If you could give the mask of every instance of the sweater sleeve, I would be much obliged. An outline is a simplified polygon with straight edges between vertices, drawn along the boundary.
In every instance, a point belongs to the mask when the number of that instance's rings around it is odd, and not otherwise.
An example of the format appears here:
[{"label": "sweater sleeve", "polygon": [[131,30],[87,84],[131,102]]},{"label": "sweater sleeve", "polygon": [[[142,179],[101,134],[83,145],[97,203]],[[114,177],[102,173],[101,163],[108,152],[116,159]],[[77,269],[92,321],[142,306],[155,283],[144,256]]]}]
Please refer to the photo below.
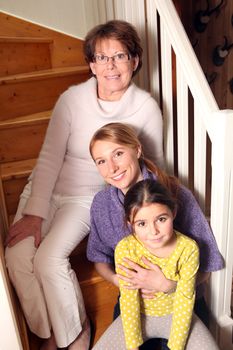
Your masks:
[{"label": "sweater sleeve", "polygon": [[23,214],[37,215],[43,218],[46,218],[48,214],[51,196],[60,171],[64,161],[64,157],[67,149],[67,143],[70,135],[71,119],[70,111],[65,101],[64,95],[62,95],[57,102],[53,112],[51,118],[46,134],[44,142],[38,158],[36,166],[33,172],[32,187],[31,195],[24,209]]},{"label": "sweater sleeve", "polygon": [[104,229],[104,223],[99,221],[99,217],[101,220],[102,214],[101,210],[102,206],[102,203],[99,203],[99,199],[98,194],[94,198],[91,206],[90,213],[90,219],[91,223],[90,230],[87,247],[87,256],[88,260],[97,263],[97,262],[114,264],[113,258],[114,252],[112,248],[104,242],[102,241],[101,234],[99,230],[106,230],[106,235],[108,230],[107,225]]},{"label": "sweater sleeve", "polygon": [[195,287],[196,275],[198,270],[199,264],[199,252],[197,244],[194,242],[190,242],[192,243],[186,245],[182,258],[179,264],[179,281],[178,281],[174,299],[172,322],[171,330],[168,343],[169,350],[181,350],[185,349],[185,346],[189,332],[192,316],[195,298]]},{"label": "sweater sleeve", "polygon": [[142,118],[144,118],[144,124],[139,132],[138,136],[143,145],[144,155],[151,160],[157,165],[161,168],[164,168],[164,164],[163,141],[163,120],[162,116],[161,111],[156,101],[151,97],[147,99],[142,108],[142,114],[143,112]]},{"label": "sweater sleeve", "polygon": [[192,192],[185,187],[181,185],[180,188],[178,198],[178,209],[176,217],[174,221],[174,225],[175,229],[185,234],[195,240],[198,244],[200,252],[200,271],[204,272],[208,272],[215,271],[222,269],[224,264],[223,259],[219,251],[215,238],[211,229],[205,217],[192,193]]},{"label": "sweater sleeve", "polygon": [[[131,349],[140,346],[143,342],[141,327],[140,304],[140,299],[139,290],[127,290],[124,286],[126,282],[119,280],[120,288],[120,305],[121,315],[126,345],[126,349]],[[116,272],[124,275],[124,272],[118,268],[117,264],[121,264],[127,266],[122,259],[125,257],[127,257],[132,260],[132,256],[129,252],[127,245],[127,238],[119,242],[115,250],[115,256]]]}]

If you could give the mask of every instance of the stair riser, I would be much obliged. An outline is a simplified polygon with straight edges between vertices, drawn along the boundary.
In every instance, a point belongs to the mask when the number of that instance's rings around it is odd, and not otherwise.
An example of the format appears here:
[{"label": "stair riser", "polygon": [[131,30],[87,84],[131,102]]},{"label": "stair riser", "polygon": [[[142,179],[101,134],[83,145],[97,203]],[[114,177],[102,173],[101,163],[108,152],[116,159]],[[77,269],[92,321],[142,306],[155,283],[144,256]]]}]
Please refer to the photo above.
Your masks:
[{"label": "stair riser", "polygon": [[[94,342],[96,342],[100,337],[106,329],[112,322],[113,318],[113,313],[114,307],[117,301],[118,293],[119,295],[119,290],[108,282],[103,280],[97,283],[83,286],[81,283],[81,287],[84,298],[87,313],[93,322],[96,330]],[[77,273],[78,276],[78,270]]]},{"label": "stair riser", "polygon": [[20,178],[19,178],[3,181],[3,189],[5,197],[5,202],[7,210],[8,216],[13,215],[15,214],[17,209],[18,203],[20,198],[19,197],[22,192],[25,185],[26,185],[28,176]]},{"label": "stair riser", "polygon": [[4,120],[24,115],[40,112],[47,110],[52,109],[60,94],[66,90],[69,86],[80,83],[88,78],[88,74],[84,73],[85,74],[75,74],[66,76],[36,80],[32,80],[24,82],[16,83],[4,84],[0,86],[0,103],[1,107],[0,112],[0,120]]},{"label": "stair riser", "polygon": [[[102,280],[96,283],[90,284],[87,282],[85,282],[85,285],[81,285],[82,292],[86,302],[87,307],[87,311],[91,312],[96,311],[96,308],[97,304],[100,309],[105,306],[110,304],[114,306],[115,305],[117,301],[117,297],[119,292],[118,289],[108,282],[104,280]],[[78,277],[78,271],[76,271],[77,275]]]},{"label": "stair riser", "polygon": [[0,63],[0,76],[23,73],[40,70],[43,70],[51,68],[50,51],[49,44],[33,43],[10,43],[8,42],[4,43],[0,42],[0,54],[1,58]]},{"label": "stair riser", "polygon": [[43,142],[47,127],[49,121],[43,121],[43,123],[39,124],[24,126],[19,127],[0,130],[0,163],[15,161],[24,160],[32,158],[37,158],[41,148]]}]

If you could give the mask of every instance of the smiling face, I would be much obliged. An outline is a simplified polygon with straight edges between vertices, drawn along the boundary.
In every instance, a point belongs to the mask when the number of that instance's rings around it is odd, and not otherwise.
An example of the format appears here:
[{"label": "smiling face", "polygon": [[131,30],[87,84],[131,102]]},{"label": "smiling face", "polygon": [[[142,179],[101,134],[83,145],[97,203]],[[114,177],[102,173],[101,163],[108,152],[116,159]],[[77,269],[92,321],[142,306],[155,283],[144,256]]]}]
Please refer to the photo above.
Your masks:
[{"label": "smiling face", "polygon": [[[109,59],[106,64],[98,64],[95,62],[90,62],[90,67],[98,82],[98,95],[100,99],[113,101],[115,100],[119,100],[124,93],[127,89],[130,83],[132,78],[133,72],[137,67],[138,63],[138,57],[134,58],[130,58],[127,62],[116,63],[113,59]],[[120,41],[114,39],[108,38],[110,39],[104,39],[97,41],[95,49],[95,54],[111,57],[115,55],[120,53],[124,53],[128,54],[126,48],[122,45]]]},{"label": "smiling face", "polygon": [[140,180],[142,180],[142,176],[141,171],[139,164],[139,158],[141,154],[141,150],[139,146],[137,149],[135,149],[116,143],[104,140],[104,141],[99,140],[94,143],[92,150],[92,156],[94,160],[98,170],[101,175],[107,183],[119,189],[125,194],[131,186]]},{"label": "smiling face", "polygon": [[173,249],[175,242],[175,236],[173,232],[173,223],[174,215],[168,206],[162,204],[156,203],[149,203],[151,204],[146,204],[141,208],[137,212],[131,224],[133,226],[134,232],[139,241],[152,253],[158,256],[163,257],[167,256]]}]

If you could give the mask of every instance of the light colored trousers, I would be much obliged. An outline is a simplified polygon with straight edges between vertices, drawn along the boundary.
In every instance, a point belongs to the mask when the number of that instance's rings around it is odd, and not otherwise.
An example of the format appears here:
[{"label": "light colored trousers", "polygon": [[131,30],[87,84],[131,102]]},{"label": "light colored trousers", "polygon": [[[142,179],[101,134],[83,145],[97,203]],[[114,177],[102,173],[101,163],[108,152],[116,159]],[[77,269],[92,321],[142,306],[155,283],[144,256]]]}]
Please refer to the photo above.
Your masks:
[{"label": "light colored trousers", "polygon": [[[76,339],[81,330],[86,317],[86,313],[82,295],[78,281],[75,273],[71,268],[69,261],[69,256],[72,251],[89,232],[89,210],[93,197],[66,197],[58,195],[54,195],[51,201],[50,213],[48,219],[43,221],[42,228],[42,234],[43,240],[37,250],[34,245],[34,237],[29,237],[23,240],[11,248],[6,248],[5,257],[10,278],[15,288],[24,312],[30,330],[38,336],[42,338],[49,338],[51,334],[51,327],[54,333],[56,341],[58,347],[66,347]],[[25,187],[21,197],[14,223],[22,217],[22,211],[31,192],[31,181]]]},{"label": "light colored trousers", "polygon": [[[187,350],[220,350],[210,332],[198,317],[194,313],[189,335],[185,348]],[[142,333],[144,341],[153,338],[161,338],[168,339],[171,327],[172,319],[172,315],[169,315],[161,317],[157,317],[141,315],[141,319]],[[126,350],[124,334],[121,317],[119,316],[108,328],[95,345],[91,350]]]}]

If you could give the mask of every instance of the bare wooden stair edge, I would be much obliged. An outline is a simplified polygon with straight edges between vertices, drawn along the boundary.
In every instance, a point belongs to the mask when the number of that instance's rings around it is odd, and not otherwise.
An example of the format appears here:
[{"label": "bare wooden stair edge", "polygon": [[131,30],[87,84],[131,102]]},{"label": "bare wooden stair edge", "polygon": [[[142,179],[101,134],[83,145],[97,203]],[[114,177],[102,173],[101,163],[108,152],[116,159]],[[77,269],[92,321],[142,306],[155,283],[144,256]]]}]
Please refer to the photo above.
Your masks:
[{"label": "bare wooden stair edge", "polygon": [[52,68],[47,70],[33,71],[34,72],[23,73],[19,74],[0,77],[0,85],[2,85],[18,83],[26,81],[41,80],[49,78],[59,77],[76,74],[85,74],[89,73],[89,66],[83,65],[84,66],[63,67],[56,68]]},{"label": "bare wooden stair edge", "polygon": [[49,111],[44,111],[27,115],[13,118],[8,119],[0,121],[0,129],[4,129],[6,128],[20,126],[32,124],[36,124],[44,121],[48,121],[49,120],[51,116],[52,110],[47,110]]},{"label": "bare wooden stair edge", "polygon": [[51,38],[39,37],[35,37],[11,36],[0,36],[0,43],[36,43],[41,44],[39,43],[45,44],[49,44],[53,43],[54,40]]},{"label": "bare wooden stair edge", "polygon": [[20,178],[29,176],[32,170],[36,163],[36,159],[26,159],[28,160],[24,160],[6,163],[2,163],[0,166],[0,172],[2,181],[4,181],[12,179]]},{"label": "bare wooden stair edge", "polygon": [[52,110],[47,110],[49,111],[45,111],[27,115],[9,119],[0,121],[0,130],[18,127],[26,125],[32,125],[39,124],[43,122],[47,122],[49,121],[51,116]]}]

